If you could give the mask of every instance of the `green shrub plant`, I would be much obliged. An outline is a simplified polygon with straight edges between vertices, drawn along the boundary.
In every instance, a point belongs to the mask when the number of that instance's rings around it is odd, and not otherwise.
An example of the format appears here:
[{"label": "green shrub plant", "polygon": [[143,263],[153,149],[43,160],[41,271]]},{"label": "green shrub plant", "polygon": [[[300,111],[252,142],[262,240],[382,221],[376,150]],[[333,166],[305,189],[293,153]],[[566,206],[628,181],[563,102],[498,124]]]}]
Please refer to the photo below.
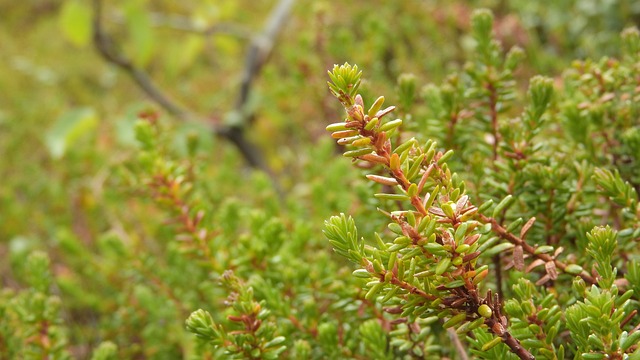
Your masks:
[{"label": "green shrub plant", "polygon": [[[40,252],[23,251],[17,241],[9,257],[14,277],[24,284],[21,289],[7,287],[0,292],[0,359],[319,359],[640,359],[640,202],[640,33],[632,27],[621,34],[621,57],[576,61],[557,79],[534,75],[526,85],[516,80],[525,52],[516,46],[505,52],[493,34],[494,18],[489,11],[479,10],[471,16],[472,53],[461,71],[452,73],[439,84],[418,85],[418,76],[403,73],[397,80],[396,106],[385,106],[385,97],[376,95],[375,82],[363,83],[360,68],[344,63],[329,71],[329,90],[345,110],[344,119],[326,126],[337,145],[324,139],[309,147],[307,161],[284,198],[274,189],[269,173],[237,171],[238,155],[209,153],[210,147],[196,131],[176,142],[177,126],[152,110],[142,112],[135,128],[138,154],[111,168],[109,199],[121,204],[120,212],[104,212],[104,216],[120,216],[113,228],[101,234],[92,248],[64,230],[56,234],[61,260]],[[74,344],[87,335],[90,345]],[[337,159],[337,146],[347,159]]]},{"label": "green shrub plant", "polygon": [[[554,80],[538,76],[531,79],[524,104],[519,106],[513,76],[522,51],[514,47],[505,56],[492,36],[492,15],[487,11],[474,12],[472,29],[476,45],[475,54],[462,73],[450,76],[441,87],[431,85],[424,88],[426,115],[405,133],[400,131],[403,119],[388,119],[396,107],[382,108],[385,98],[380,96],[367,108],[358,91],[362,75],[357,66],[336,65],[330,74],[330,90],[345,108],[347,119],[327,127],[339,144],[351,146],[343,155],[368,165],[367,179],[379,184],[379,191],[373,195],[380,203],[379,212],[388,219],[387,232],[375,233],[369,241],[359,237],[353,218],[342,214],[327,221],[325,232],[336,252],[358,266],[352,275],[365,280],[366,299],[376,302],[398,328],[390,331],[390,344],[422,357],[425,339],[436,322],[453,337],[462,336],[471,346],[471,353],[482,358],[561,359],[567,356],[587,359],[640,358],[637,316],[637,254],[640,211],[637,192],[638,130],[637,82],[639,37],[636,28],[623,32],[626,49],[623,59],[577,62],[564,75],[562,92],[554,97]],[[400,82],[400,102],[411,103],[413,85]],[[432,138],[441,138],[445,145],[462,153],[457,162],[452,150],[442,151]]]}]

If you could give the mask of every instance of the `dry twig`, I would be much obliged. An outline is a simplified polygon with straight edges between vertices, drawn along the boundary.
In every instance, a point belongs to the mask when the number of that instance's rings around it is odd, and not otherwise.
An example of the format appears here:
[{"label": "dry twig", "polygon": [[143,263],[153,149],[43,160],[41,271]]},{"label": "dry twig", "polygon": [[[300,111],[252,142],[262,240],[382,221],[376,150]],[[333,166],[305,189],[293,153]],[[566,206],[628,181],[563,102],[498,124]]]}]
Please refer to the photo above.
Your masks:
[{"label": "dry twig", "polygon": [[[282,195],[282,192],[275,177],[258,148],[244,137],[246,125],[251,124],[254,115],[247,107],[252,87],[262,68],[272,53],[276,38],[281,31],[293,5],[294,0],[281,0],[272,11],[266,22],[262,32],[254,36],[247,53],[244,70],[242,76],[241,89],[233,110],[241,115],[241,120],[238,124],[213,126],[212,132],[217,135],[230,141],[239,151],[250,166],[266,172],[272,179],[277,191]],[[127,73],[149,98],[155,102],[171,115],[182,120],[197,120],[204,121],[206,117],[197,115],[178,103],[156,85],[151,77],[117,49],[111,37],[104,31],[103,14],[103,0],[93,0],[93,38],[94,44],[101,56]]]}]

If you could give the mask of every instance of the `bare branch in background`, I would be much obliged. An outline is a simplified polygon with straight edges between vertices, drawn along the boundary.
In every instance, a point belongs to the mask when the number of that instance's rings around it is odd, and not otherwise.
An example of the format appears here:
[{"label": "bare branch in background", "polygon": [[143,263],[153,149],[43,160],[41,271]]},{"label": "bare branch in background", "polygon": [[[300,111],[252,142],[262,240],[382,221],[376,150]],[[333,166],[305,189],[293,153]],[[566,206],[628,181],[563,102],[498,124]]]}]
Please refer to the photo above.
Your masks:
[{"label": "bare branch in background", "polygon": [[[246,109],[253,83],[271,54],[275,43],[276,38],[281,31],[293,5],[294,0],[281,0],[271,12],[266,22],[262,32],[254,37],[248,50],[245,60],[245,65],[241,84],[240,93],[236,102],[234,111],[242,117],[239,123],[228,128],[225,132],[221,134],[237,145],[240,150],[247,159],[252,158],[261,162],[255,164],[254,166],[264,169],[274,180],[275,176],[265,162],[258,148],[250,143],[246,143],[241,147],[236,141],[244,141],[244,130],[247,125],[253,122],[254,114]],[[280,194],[282,199],[283,192],[275,180],[276,188]]]},{"label": "bare branch in background", "polygon": [[159,104],[164,109],[172,115],[184,119],[189,115],[188,111],[172,100],[157,87],[149,76],[143,71],[135,66],[132,62],[116,49],[114,44],[110,36],[104,32],[103,22],[103,5],[101,0],[94,0],[93,33],[94,44],[101,55],[108,61],[119,67],[131,76],[138,85],[151,99]]},{"label": "bare branch in background", "polygon": [[151,13],[151,22],[156,26],[163,26],[174,30],[199,34],[204,36],[223,35],[227,35],[242,39],[250,40],[253,36],[253,34],[248,28],[241,25],[230,22],[219,22],[209,26],[200,26],[194,25],[190,18],[183,16],[168,15],[156,13]]},{"label": "bare branch in background", "polygon": [[[276,38],[281,31],[293,5],[294,0],[281,0],[272,11],[265,24],[263,31],[253,37],[245,59],[245,66],[243,71],[240,92],[233,111],[241,116],[240,121],[232,125],[214,126],[213,130],[215,134],[228,140],[235,145],[250,166],[264,171],[271,177],[278,192],[282,194],[274,175],[265,160],[260,149],[246,139],[244,132],[247,124],[252,123],[253,113],[248,112],[246,108],[252,85],[272,52]],[[146,72],[136,66],[116,48],[111,37],[104,31],[103,18],[103,5],[102,0],[93,0],[94,11],[93,24],[93,38],[96,48],[103,57],[126,72],[148,96],[170,114],[183,120],[204,119],[205,117],[196,115],[174,101],[157,86]],[[229,31],[236,33],[241,28],[224,23],[198,31],[205,35]],[[185,23],[181,20],[177,28],[192,30],[197,30],[189,26],[185,27]],[[176,26],[176,22],[172,20],[171,25]]]},{"label": "bare branch in background", "polygon": [[245,66],[242,80],[240,93],[236,103],[235,109],[240,113],[244,113],[243,109],[247,103],[250,93],[252,84],[271,54],[274,46],[276,38],[281,31],[292,7],[294,0],[281,0],[275,8],[273,9],[266,22],[262,33],[254,37],[248,50],[245,60]]},{"label": "bare branch in background", "polygon": [[457,354],[460,359],[461,360],[469,360],[465,347],[461,341],[458,334],[454,329],[450,328],[447,331],[447,332],[453,344]]}]

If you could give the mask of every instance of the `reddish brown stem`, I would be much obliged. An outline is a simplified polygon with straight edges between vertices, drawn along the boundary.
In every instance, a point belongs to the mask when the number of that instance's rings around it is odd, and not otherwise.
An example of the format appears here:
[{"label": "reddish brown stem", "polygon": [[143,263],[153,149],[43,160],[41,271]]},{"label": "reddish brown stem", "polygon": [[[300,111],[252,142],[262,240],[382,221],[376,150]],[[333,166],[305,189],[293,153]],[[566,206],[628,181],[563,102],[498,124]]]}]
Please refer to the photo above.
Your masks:
[{"label": "reddish brown stem", "polygon": [[491,332],[497,336],[501,337],[503,341],[511,350],[515,354],[521,359],[526,360],[534,360],[535,358],[527,349],[523,347],[517,339],[512,336],[510,332],[505,329],[498,321],[492,318],[490,318],[485,321],[485,323],[489,328]]},{"label": "reddish brown stem", "polygon": [[[522,239],[509,232],[497,222],[494,218],[488,217],[482,214],[477,215],[481,221],[485,223],[490,223],[494,232],[504,239],[515,245],[522,246],[523,250],[535,257],[546,262],[554,262],[557,268],[563,271],[567,268],[566,264],[558,260],[547,254],[540,253],[536,254],[536,249],[527,243]],[[583,270],[579,275],[583,280],[590,284],[595,284],[597,283],[596,279]]]}]

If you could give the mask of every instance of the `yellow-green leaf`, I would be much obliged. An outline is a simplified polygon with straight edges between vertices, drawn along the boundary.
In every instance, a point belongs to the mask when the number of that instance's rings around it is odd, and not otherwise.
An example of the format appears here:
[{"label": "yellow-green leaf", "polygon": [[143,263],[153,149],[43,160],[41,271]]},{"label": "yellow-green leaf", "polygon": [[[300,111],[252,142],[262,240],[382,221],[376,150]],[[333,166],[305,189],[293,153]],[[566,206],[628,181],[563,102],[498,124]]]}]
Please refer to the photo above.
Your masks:
[{"label": "yellow-green leaf", "polygon": [[90,7],[87,1],[70,0],[63,2],[61,11],[59,15],[59,25],[63,35],[68,41],[77,46],[85,46],[91,41],[91,22],[92,16]]},{"label": "yellow-green leaf", "polygon": [[98,118],[94,108],[78,108],[70,111],[62,115],[49,130],[46,134],[45,141],[50,153],[52,157],[57,159],[62,157],[69,148],[82,136],[93,131],[98,126]]},{"label": "yellow-green leaf", "polygon": [[154,55],[156,41],[154,35],[150,15],[141,5],[135,2],[130,2],[126,8],[125,11],[130,40],[129,48],[131,52],[133,61],[137,66],[144,66],[148,64]]}]

